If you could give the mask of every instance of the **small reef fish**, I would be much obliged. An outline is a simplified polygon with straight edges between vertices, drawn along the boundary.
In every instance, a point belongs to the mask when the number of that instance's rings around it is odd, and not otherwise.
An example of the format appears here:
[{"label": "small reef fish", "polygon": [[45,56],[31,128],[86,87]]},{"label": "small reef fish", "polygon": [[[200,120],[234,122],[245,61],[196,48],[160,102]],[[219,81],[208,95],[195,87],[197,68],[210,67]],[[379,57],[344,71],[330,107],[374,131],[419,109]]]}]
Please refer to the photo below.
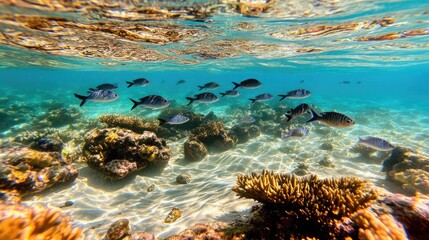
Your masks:
[{"label": "small reef fish", "polygon": [[209,92],[206,92],[202,93],[194,95],[194,98],[188,97],[185,98],[190,101],[187,105],[189,105],[193,103],[195,100],[195,102],[208,103],[213,103],[219,100],[219,98],[214,94]]},{"label": "small reef fish", "polygon": [[357,143],[357,144],[361,144],[375,149],[381,151],[389,151],[393,149],[394,147],[394,146],[385,140],[380,138],[370,136],[364,139],[360,137]]},{"label": "small reef fish", "polygon": [[252,89],[260,87],[263,84],[256,79],[248,79],[238,83],[234,82],[232,83],[236,86],[232,89],[234,90],[239,87],[247,89]]},{"label": "small reef fish", "polygon": [[305,128],[301,127],[295,127],[297,128],[289,129],[281,133],[281,138],[283,139],[291,137],[303,137],[308,135],[309,130]]},{"label": "small reef fish", "polygon": [[291,91],[284,95],[277,95],[281,97],[279,101],[281,101],[286,98],[297,99],[301,99],[309,97],[311,94],[311,92],[307,90],[303,89],[297,89],[299,90],[295,90]]},{"label": "small reef fish", "polygon": [[310,111],[310,107],[311,108],[308,104],[304,103],[299,105],[293,109],[289,110],[285,115],[287,118],[287,122],[291,121]]},{"label": "small reef fish", "polygon": [[150,81],[144,78],[139,78],[132,81],[133,82],[126,81],[127,85],[128,84],[127,88],[134,86],[139,86],[144,87],[150,84]]},{"label": "small reef fish", "polygon": [[170,105],[170,102],[161,96],[157,95],[150,95],[139,99],[139,101],[136,101],[130,98],[130,99],[133,103],[134,104],[131,109],[132,110],[138,106],[141,106],[152,109],[159,109],[164,108]]},{"label": "small reef fish", "polygon": [[320,113],[320,115],[315,112],[311,107],[310,111],[312,115],[312,118],[306,122],[318,121],[332,127],[342,128],[351,126],[355,124],[355,123],[352,119],[347,116],[340,113],[334,112],[324,112]]},{"label": "small reef fish", "polygon": [[177,83],[177,85],[183,84],[187,81],[183,80],[179,80]]},{"label": "small reef fish", "polygon": [[359,81],[355,83],[360,84],[362,83]]},{"label": "small reef fish", "polygon": [[227,91],[226,91],[222,93],[219,93],[223,96],[222,97],[228,96],[226,97],[236,97],[240,96],[240,93],[238,91],[234,90],[229,90]]},{"label": "small reef fish", "polygon": [[300,82],[301,84],[304,83],[304,80],[301,80]]},{"label": "small reef fish", "polygon": [[352,82],[348,81],[341,81],[340,84],[350,84]]},{"label": "small reef fish", "polygon": [[220,85],[215,82],[209,82],[202,86],[197,86],[201,89],[199,89],[200,91],[204,89],[216,89],[220,87]]},{"label": "small reef fish", "polygon": [[88,101],[101,102],[109,102],[117,100],[119,97],[120,96],[112,91],[104,90],[98,90],[96,91],[90,92],[88,96],[78,95],[79,94],[75,94],[73,95],[83,101],[79,104],[80,108],[82,106]]},{"label": "small reef fish", "polygon": [[238,120],[239,122],[249,124],[253,123],[257,120],[256,119],[255,117],[251,115],[247,115],[247,116],[240,117]]},{"label": "small reef fish", "polygon": [[252,98],[248,99],[252,101],[252,104],[256,102],[259,102],[271,100],[274,97],[270,94],[266,93],[265,94],[261,94],[255,97],[256,98]]},{"label": "small reef fish", "polygon": [[159,125],[161,126],[165,124],[169,124],[174,125],[182,124],[188,122],[190,120],[189,117],[186,116],[181,114],[178,114],[173,116],[165,118],[159,118],[157,119],[161,122],[160,123]]},{"label": "small reef fish", "polygon": [[95,88],[89,88],[90,91],[104,90],[108,90],[112,91],[118,88],[117,84],[112,84],[106,83],[104,84],[99,85]]}]

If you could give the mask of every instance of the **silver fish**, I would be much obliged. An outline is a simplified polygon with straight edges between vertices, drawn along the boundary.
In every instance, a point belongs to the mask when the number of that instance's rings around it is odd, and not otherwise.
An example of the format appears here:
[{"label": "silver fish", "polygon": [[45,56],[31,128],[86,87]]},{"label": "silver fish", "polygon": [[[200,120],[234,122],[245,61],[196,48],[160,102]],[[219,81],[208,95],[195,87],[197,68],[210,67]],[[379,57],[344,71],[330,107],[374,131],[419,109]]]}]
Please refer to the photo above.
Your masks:
[{"label": "silver fish", "polygon": [[380,138],[370,136],[364,139],[360,137],[359,136],[358,144],[362,144],[380,151],[389,151],[393,149],[394,147],[394,146],[385,140]]},{"label": "silver fish", "polygon": [[132,110],[138,106],[141,106],[152,109],[159,109],[164,108],[170,105],[170,102],[164,98],[158,95],[150,95],[139,99],[139,101],[136,101],[130,98],[134,105],[133,106],[131,109]]},{"label": "silver fish", "polygon": [[209,82],[202,86],[198,86],[199,88],[199,90],[208,89],[216,89],[220,87],[220,85],[215,82]]},{"label": "silver fish", "polygon": [[256,79],[248,79],[238,83],[234,82],[232,83],[236,86],[232,89],[234,90],[239,87],[247,89],[252,89],[260,87],[263,84]]},{"label": "silver fish", "polygon": [[301,127],[296,127],[298,128],[289,129],[286,131],[281,133],[281,138],[297,137],[300,137],[307,136],[309,131],[308,129]]},{"label": "silver fish", "polygon": [[194,95],[194,98],[189,97],[185,98],[190,101],[187,105],[189,105],[193,103],[195,100],[195,102],[208,103],[213,103],[219,100],[219,98],[214,94],[209,92],[206,92],[202,93]]},{"label": "silver fish", "polygon": [[177,85],[183,84],[187,81],[183,80],[179,80],[177,83]]},{"label": "silver fish", "polygon": [[252,99],[252,98],[248,100],[251,100],[252,102],[252,104],[256,102],[259,102],[271,100],[274,97],[270,94],[266,93],[265,94],[261,94]]},{"label": "silver fish", "polygon": [[181,114],[178,114],[173,116],[165,118],[158,118],[158,119],[160,122],[160,126],[165,125],[163,124],[168,124],[175,125],[182,124],[188,122],[190,120],[189,117],[186,116]]},{"label": "silver fish", "polygon": [[119,97],[120,96],[112,91],[106,90],[96,90],[98,91],[94,91],[90,92],[88,96],[84,96],[76,94],[73,95],[78,98],[82,101],[79,106],[83,106],[87,101],[102,102],[109,102],[117,100]]},{"label": "silver fish", "polygon": [[226,91],[222,93],[219,93],[223,96],[222,97],[226,96],[229,97],[236,97],[240,96],[240,93],[238,91],[234,90],[229,90],[227,91]]},{"label": "silver fish", "polygon": [[305,89],[299,89],[291,91],[284,95],[277,95],[281,97],[279,101],[280,101],[286,98],[296,99],[300,99],[308,97],[311,95],[311,92]]},{"label": "silver fish", "polygon": [[309,112],[311,107],[308,104],[304,103],[303,103],[294,108],[289,111],[285,115],[287,118],[287,122],[291,121],[300,116],[308,112],[308,110]]},{"label": "silver fish", "polygon": [[112,91],[118,88],[117,84],[112,84],[106,83],[104,84],[99,85],[95,88],[89,88],[90,91],[93,92],[91,91],[104,90],[108,90]]},{"label": "silver fish", "polygon": [[306,122],[319,121],[330,126],[340,128],[348,127],[354,125],[355,123],[352,119],[340,113],[334,112],[324,112],[320,113],[320,115],[315,112],[311,107],[310,111],[312,115],[312,118]]},{"label": "silver fish", "polygon": [[150,81],[144,78],[139,78],[132,81],[133,82],[126,81],[127,85],[128,84],[127,88],[134,86],[134,85],[144,87],[150,84]]},{"label": "silver fish", "polygon": [[247,116],[240,117],[238,120],[239,122],[248,124],[253,123],[256,121],[255,117],[251,115],[247,115]]}]

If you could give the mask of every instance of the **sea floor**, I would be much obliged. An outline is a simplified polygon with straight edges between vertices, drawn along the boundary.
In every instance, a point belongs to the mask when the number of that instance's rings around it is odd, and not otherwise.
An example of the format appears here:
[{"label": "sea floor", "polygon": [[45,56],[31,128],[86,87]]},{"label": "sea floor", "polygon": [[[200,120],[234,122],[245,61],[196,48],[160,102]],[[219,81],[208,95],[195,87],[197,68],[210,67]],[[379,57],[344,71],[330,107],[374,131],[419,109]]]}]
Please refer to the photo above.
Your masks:
[{"label": "sea floor", "polygon": [[[355,146],[359,136],[376,136],[387,140],[396,146],[408,147],[420,153],[429,148],[429,142],[425,141],[429,132],[429,119],[421,108],[411,108],[388,107],[379,102],[366,101],[340,102],[334,109],[341,109],[345,106],[354,106],[343,111],[358,123],[353,127],[340,129],[334,128],[317,123],[304,123],[306,117],[298,122],[310,130],[306,137],[282,139],[278,136],[264,134],[225,152],[212,154],[197,163],[184,160],[183,147],[186,137],[176,141],[167,141],[167,145],[172,148],[172,157],[163,170],[148,168],[119,180],[109,180],[97,171],[90,168],[84,163],[76,163],[80,171],[77,179],[71,184],[52,188],[25,198],[23,202],[28,205],[42,204],[51,207],[58,207],[68,200],[74,201],[72,205],[61,210],[70,215],[75,225],[83,227],[87,239],[99,239],[103,237],[109,225],[117,219],[128,218],[134,231],[144,231],[153,233],[157,237],[166,237],[177,233],[198,223],[206,223],[222,221],[228,222],[234,219],[245,217],[256,202],[249,200],[239,199],[231,190],[238,174],[246,174],[267,169],[283,173],[294,172],[300,175],[314,173],[321,177],[354,176],[370,180],[378,188],[394,192],[401,191],[385,181],[385,173],[381,172],[382,162],[391,152],[370,151]],[[164,223],[164,219],[174,206],[182,210],[182,217],[173,223]],[[186,172],[192,176],[192,181],[185,185],[176,183],[176,177]],[[232,126],[235,116],[224,116],[227,126]],[[222,118],[222,107],[214,107],[215,113]],[[91,115],[84,118],[93,118],[98,114],[92,110]],[[73,125],[62,127],[72,129]]]}]

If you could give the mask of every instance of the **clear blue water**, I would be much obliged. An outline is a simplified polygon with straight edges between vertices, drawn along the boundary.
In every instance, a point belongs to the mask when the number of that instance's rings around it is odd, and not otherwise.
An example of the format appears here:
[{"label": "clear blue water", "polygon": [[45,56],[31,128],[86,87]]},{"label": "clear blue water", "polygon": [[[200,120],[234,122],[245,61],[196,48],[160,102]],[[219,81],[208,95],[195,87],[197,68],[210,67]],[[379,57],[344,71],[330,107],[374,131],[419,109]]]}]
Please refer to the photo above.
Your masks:
[{"label": "clear blue water", "polygon": [[[70,151],[79,151],[85,131],[78,132],[82,126],[93,126],[87,121],[96,121],[99,116],[107,114],[118,114],[146,119],[157,117],[161,111],[139,108],[131,111],[132,103],[128,98],[137,99],[153,94],[160,95],[181,107],[189,102],[185,99],[200,92],[197,86],[213,81],[222,86],[212,92],[216,94],[234,88],[232,83],[255,77],[263,83],[258,89],[239,89],[241,96],[234,98],[223,98],[212,104],[192,104],[192,111],[205,115],[212,111],[230,128],[234,124],[234,120],[251,112],[249,98],[268,92],[276,97],[265,103],[268,109],[276,109],[279,104],[292,108],[303,102],[313,105],[322,111],[336,111],[355,119],[356,125],[341,130],[316,123],[299,123],[311,130],[308,137],[288,141],[267,132],[224,153],[214,153],[197,163],[183,163],[183,144],[187,137],[166,142],[173,150],[173,156],[163,173],[156,175],[144,173],[134,178],[113,183],[81,163],[76,163],[82,173],[72,186],[30,196],[24,202],[31,204],[42,203],[54,208],[60,201],[75,200],[75,207],[62,210],[72,216],[74,222],[83,228],[88,239],[100,238],[105,232],[109,222],[124,217],[131,219],[134,230],[149,231],[161,238],[174,234],[200,221],[207,222],[218,221],[229,212],[249,209],[253,202],[238,199],[230,190],[238,173],[258,172],[266,168],[280,172],[291,172],[302,161],[310,166],[310,172],[323,176],[356,176],[370,180],[376,187],[385,188],[385,174],[380,171],[380,162],[386,156],[378,152],[373,159],[365,159],[351,151],[359,136],[376,136],[384,138],[396,146],[405,146],[422,153],[429,153],[429,34],[429,6],[426,1],[307,1],[294,2],[256,16],[246,16],[230,10],[215,12],[203,22],[180,19],[146,20],[129,18],[97,17],[84,6],[71,11],[59,7],[56,13],[42,5],[19,1],[10,7],[0,2],[0,118],[0,144],[26,131],[44,131],[35,122],[55,109],[78,110],[81,117],[72,123],[57,127],[57,131],[78,131],[76,139],[65,143]],[[159,25],[170,24],[197,32],[177,42],[155,43],[128,38],[105,31],[92,31],[89,26],[101,26],[100,21],[124,29],[139,23]],[[118,83],[119,100],[106,103],[88,102],[79,108],[80,100],[74,97],[74,93],[85,95],[87,89],[103,83]],[[53,16],[68,18],[70,29],[65,30],[51,20],[51,29],[29,24],[22,16]],[[180,221],[168,226],[159,220],[175,205],[185,212]],[[307,99],[287,99],[279,103],[278,95],[303,87],[313,94]],[[190,172],[194,179],[193,183],[181,188],[171,182],[181,172]],[[144,77],[152,83],[148,86],[127,88],[125,82]],[[152,60],[141,52],[148,49],[159,52],[165,59]],[[376,37],[388,34],[399,36],[393,39],[358,41],[359,37]],[[335,163],[335,169],[323,168],[315,163],[326,157]],[[125,4],[118,7],[103,7],[107,11],[135,12]],[[320,150],[320,145],[330,142],[335,148],[331,151]],[[143,190],[152,183],[156,186],[152,196]],[[384,18],[394,20],[384,26],[377,21]],[[322,26],[338,30],[315,31]],[[344,30],[337,27],[354,25],[353,29]],[[272,124],[280,130],[281,126],[272,119]],[[141,37],[146,35],[137,31],[133,32]],[[182,78],[186,84],[176,85]],[[174,4],[169,1],[158,4]],[[411,30],[419,34],[408,34]]]}]

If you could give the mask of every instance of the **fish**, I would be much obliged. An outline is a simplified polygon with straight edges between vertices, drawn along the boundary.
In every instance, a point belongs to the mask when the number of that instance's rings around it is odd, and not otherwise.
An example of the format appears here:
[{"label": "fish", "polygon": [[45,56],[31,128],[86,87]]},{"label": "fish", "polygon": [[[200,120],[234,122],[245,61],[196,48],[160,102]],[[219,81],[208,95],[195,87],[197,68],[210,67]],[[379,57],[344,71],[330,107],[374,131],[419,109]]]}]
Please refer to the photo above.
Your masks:
[{"label": "fish", "polygon": [[287,118],[287,122],[291,121],[308,112],[309,112],[311,107],[308,104],[304,103],[302,104],[301,104],[287,112],[285,115]]},{"label": "fish", "polygon": [[348,81],[341,81],[340,84],[350,84],[352,82]]},{"label": "fish", "polygon": [[202,93],[194,95],[194,98],[188,97],[185,98],[190,101],[187,105],[189,105],[193,103],[195,100],[195,102],[208,103],[213,103],[219,100],[219,98],[214,94],[209,92],[206,92]]},{"label": "fish", "polygon": [[159,118],[157,119],[161,122],[160,123],[159,125],[161,126],[165,124],[169,124],[174,125],[182,124],[188,122],[190,120],[189,117],[186,116],[181,114],[178,114],[173,116],[165,118]]},{"label": "fish", "polygon": [[144,78],[139,78],[132,81],[133,82],[126,81],[127,85],[128,84],[127,88],[134,86],[134,85],[144,87],[150,84],[150,81]]},{"label": "fish", "polygon": [[222,97],[228,96],[226,97],[236,97],[240,96],[240,93],[238,91],[234,90],[229,90],[227,91],[226,91],[222,93],[219,93],[223,96]]},{"label": "fish", "polygon": [[281,97],[279,101],[281,101],[286,98],[297,99],[301,99],[309,97],[311,94],[311,92],[307,90],[303,89],[297,89],[299,90],[295,90],[291,91],[284,95],[277,95]]},{"label": "fish", "polygon": [[358,84],[361,84],[361,82],[359,81],[355,82]]},{"label": "fish", "polygon": [[220,87],[220,85],[215,82],[209,82],[202,86],[197,86],[201,89],[199,89],[200,91],[204,89],[216,89]]},{"label": "fish", "polygon": [[320,113],[320,115],[315,112],[311,107],[310,111],[312,115],[312,118],[306,122],[319,121],[329,126],[333,127],[342,128],[351,126],[355,124],[355,123],[352,119],[347,116],[340,113],[334,112],[324,112]]},{"label": "fish", "polygon": [[288,129],[288,130],[281,133],[281,138],[283,139],[291,137],[303,137],[308,135],[309,131],[308,129],[301,127],[295,127],[297,128]]},{"label": "fish", "polygon": [[99,85],[95,88],[89,88],[90,92],[88,92],[88,93],[99,90],[108,90],[112,91],[118,88],[117,84],[112,84],[106,83],[104,84]]},{"label": "fish", "polygon": [[161,96],[157,95],[150,95],[139,99],[139,101],[136,101],[130,98],[134,105],[132,106],[131,110],[139,106],[141,106],[152,109],[159,109],[164,108],[170,105],[170,102]]},{"label": "fish", "polygon": [[300,82],[301,84],[304,83],[304,80],[301,80]]},{"label": "fish", "polygon": [[357,144],[361,144],[375,149],[381,151],[389,151],[393,149],[394,147],[394,146],[385,140],[380,138],[370,136],[364,139],[360,137],[359,136]]},{"label": "fish", "polygon": [[179,80],[177,83],[177,85],[183,84],[187,81],[183,80]]},{"label": "fish", "polygon": [[233,89],[234,90],[239,87],[247,89],[252,89],[260,87],[262,84],[261,82],[256,79],[251,79],[253,78],[249,79],[248,79],[241,82],[240,83],[232,82],[235,86]]},{"label": "fish", "polygon": [[252,98],[248,99],[252,101],[252,104],[256,102],[259,102],[271,100],[274,97],[270,94],[266,93],[265,94],[261,94],[255,97],[256,98]]},{"label": "fish", "polygon": [[76,94],[73,95],[83,101],[79,104],[80,108],[82,106],[88,101],[101,102],[109,102],[117,100],[119,97],[120,96],[112,91],[106,90],[96,90],[98,91],[94,91],[90,92],[88,96],[85,96],[74,93]]},{"label": "fish", "polygon": [[253,123],[257,120],[256,119],[255,117],[251,115],[246,115],[248,116],[244,116],[237,119],[239,122],[248,124]]}]

